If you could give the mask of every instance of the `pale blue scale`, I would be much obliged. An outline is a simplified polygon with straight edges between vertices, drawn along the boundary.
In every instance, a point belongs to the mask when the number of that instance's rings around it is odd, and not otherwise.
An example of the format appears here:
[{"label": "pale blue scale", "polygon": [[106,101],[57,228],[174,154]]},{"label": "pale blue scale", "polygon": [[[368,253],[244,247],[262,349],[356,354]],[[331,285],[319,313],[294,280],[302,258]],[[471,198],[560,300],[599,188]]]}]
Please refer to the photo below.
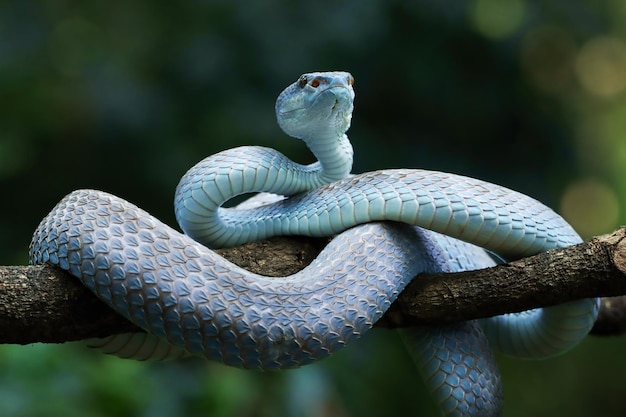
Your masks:
[{"label": "pale blue scale", "polygon": [[[31,262],[49,262],[69,271],[114,309],[148,332],[115,336],[89,341],[90,345],[122,357],[167,359],[197,355],[238,367],[271,369],[301,366],[325,358],[371,328],[412,278],[422,272],[449,272],[494,266],[492,257],[475,243],[509,259],[581,242],[574,230],[551,210],[531,198],[492,184],[451,174],[418,170],[386,170],[350,176],[353,152],[345,132],[350,127],[354,95],[351,75],[344,72],[306,74],[279,94],[276,104],[277,122],[286,133],[304,141],[319,160],[311,165],[298,165],[273,149],[247,146],[223,151],[200,162],[179,181],[175,201],[176,217],[186,237],[128,202],[95,190],[78,190],[65,197],[40,224],[31,242]],[[574,347],[590,330],[598,311],[598,299],[577,301],[555,307],[436,328],[416,328],[401,332],[421,372],[446,416],[497,416],[502,408],[502,388],[491,348],[526,358],[553,356]],[[331,242],[311,265],[293,276],[273,280],[250,273],[221,258],[207,247],[231,246],[280,234],[326,236],[344,231]],[[268,192],[292,198],[271,198],[245,208],[227,209],[220,206],[237,195],[251,192]],[[391,219],[434,231],[395,224],[367,223]]]}]

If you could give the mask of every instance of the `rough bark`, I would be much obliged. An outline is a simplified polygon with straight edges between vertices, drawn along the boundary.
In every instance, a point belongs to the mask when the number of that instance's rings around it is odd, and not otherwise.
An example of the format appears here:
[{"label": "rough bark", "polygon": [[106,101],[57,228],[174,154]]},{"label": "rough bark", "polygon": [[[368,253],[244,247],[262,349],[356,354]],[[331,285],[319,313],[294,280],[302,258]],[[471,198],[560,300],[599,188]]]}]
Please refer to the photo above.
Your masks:
[{"label": "rough bark", "polygon": [[[618,296],[626,294],[626,227],[612,233],[595,238],[588,242],[562,249],[549,251],[538,255],[483,270],[448,274],[422,274],[412,281],[378,325],[389,327],[403,327],[454,322],[548,306],[588,297],[614,297],[603,299],[603,306],[595,329],[598,334],[616,334],[626,330],[626,299]],[[135,326],[109,309],[75,279],[60,269],[49,266],[0,266],[0,343],[26,344],[36,342],[57,343],[138,330]],[[268,276],[284,276],[303,268],[317,255],[326,240],[292,238],[277,238],[270,240],[219,251],[223,256],[245,268]]]}]

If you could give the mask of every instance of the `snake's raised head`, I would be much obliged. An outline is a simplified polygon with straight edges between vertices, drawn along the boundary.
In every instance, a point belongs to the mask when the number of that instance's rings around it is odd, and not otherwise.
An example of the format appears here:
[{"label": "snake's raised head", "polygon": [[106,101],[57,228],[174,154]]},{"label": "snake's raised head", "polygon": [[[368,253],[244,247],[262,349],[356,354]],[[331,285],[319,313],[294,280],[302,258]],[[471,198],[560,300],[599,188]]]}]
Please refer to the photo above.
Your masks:
[{"label": "snake's raised head", "polygon": [[293,137],[305,140],[315,137],[326,136],[341,136],[349,129],[353,110],[354,92],[353,87],[354,79],[349,72],[315,72],[304,74],[295,82],[286,88],[279,96],[276,103],[276,112],[278,123],[285,133]]}]

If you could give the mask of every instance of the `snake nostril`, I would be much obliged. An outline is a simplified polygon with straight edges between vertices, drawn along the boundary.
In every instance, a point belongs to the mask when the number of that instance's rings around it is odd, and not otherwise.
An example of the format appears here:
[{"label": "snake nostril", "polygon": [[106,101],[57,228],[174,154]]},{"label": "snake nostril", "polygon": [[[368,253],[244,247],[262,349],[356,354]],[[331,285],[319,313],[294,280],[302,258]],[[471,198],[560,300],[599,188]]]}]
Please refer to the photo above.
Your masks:
[{"label": "snake nostril", "polygon": [[347,84],[350,86],[354,85],[354,81],[355,81],[353,76],[350,74],[349,76],[348,74],[347,80]]}]

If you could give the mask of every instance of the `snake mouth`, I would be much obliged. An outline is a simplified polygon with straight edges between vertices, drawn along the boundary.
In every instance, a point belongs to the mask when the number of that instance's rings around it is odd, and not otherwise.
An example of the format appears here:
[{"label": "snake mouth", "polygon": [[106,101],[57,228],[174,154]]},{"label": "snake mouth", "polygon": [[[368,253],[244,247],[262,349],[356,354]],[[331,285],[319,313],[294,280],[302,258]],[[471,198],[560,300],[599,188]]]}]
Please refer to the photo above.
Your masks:
[{"label": "snake mouth", "polygon": [[315,106],[322,98],[327,96],[329,93],[334,95],[335,97],[333,104],[331,108],[331,112],[333,112],[338,108],[341,101],[340,97],[343,95],[349,96],[349,88],[345,86],[339,85],[330,85],[325,88],[316,92],[316,96],[306,106],[302,106],[279,112],[282,115],[287,115],[291,114],[295,112],[304,111],[308,110]]},{"label": "snake mouth", "polygon": [[330,94],[334,94],[334,101],[330,111],[335,111],[341,102],[342,97],[346,97],[349,96],[349,90],[347,87],[339,85],[332,85],[320,91],[315,98],[308,107],[309,108],[313,106],[320,100]]}]

